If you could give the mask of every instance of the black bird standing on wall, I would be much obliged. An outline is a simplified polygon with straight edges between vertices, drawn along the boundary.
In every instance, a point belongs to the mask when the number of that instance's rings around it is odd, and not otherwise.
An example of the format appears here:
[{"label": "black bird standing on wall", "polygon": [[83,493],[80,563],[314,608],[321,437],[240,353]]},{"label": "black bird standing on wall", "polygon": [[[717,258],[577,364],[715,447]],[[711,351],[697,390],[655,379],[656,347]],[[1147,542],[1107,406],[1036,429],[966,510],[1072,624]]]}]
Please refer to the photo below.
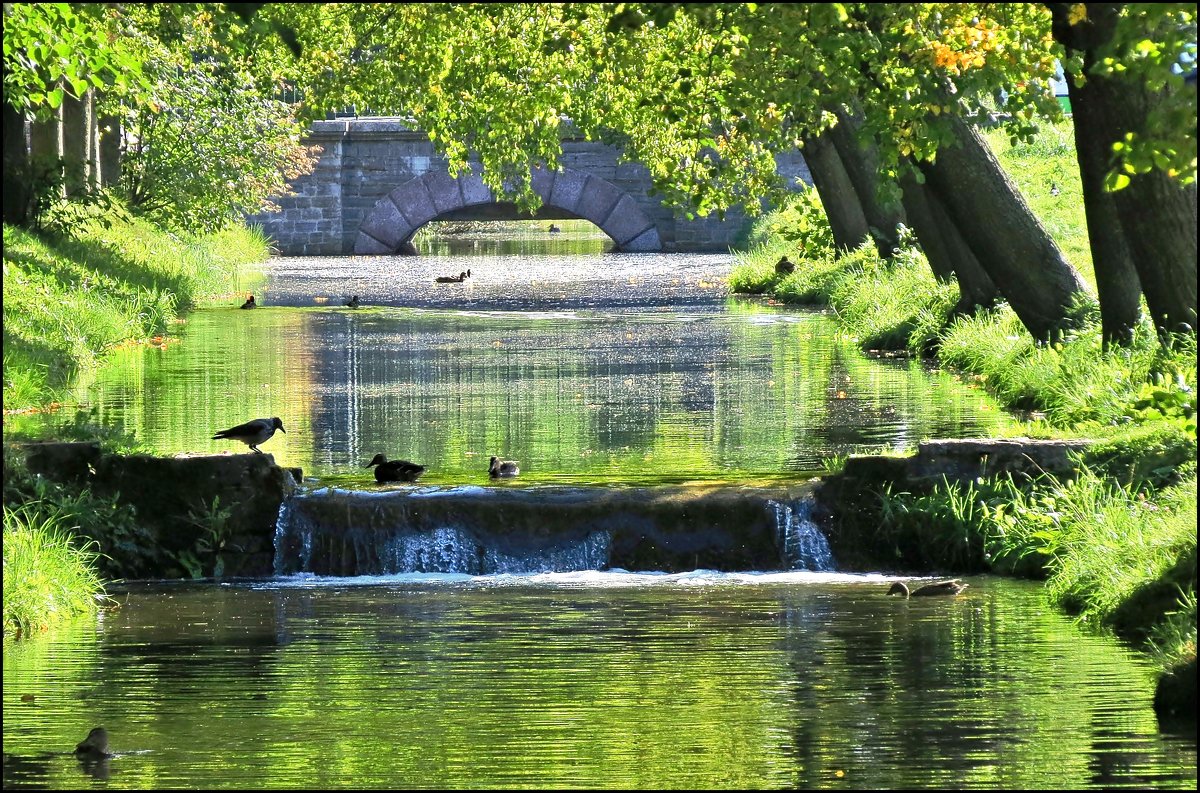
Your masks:
[{"label": "black bird standing on wall", "polygon": [[276,429],[286,433],[279,417],[272,418],[259,418],[216,433],[211,439],[224,439],[240,441],[248,445],[256,453],[263,453],[256,447],[274,435]]}]

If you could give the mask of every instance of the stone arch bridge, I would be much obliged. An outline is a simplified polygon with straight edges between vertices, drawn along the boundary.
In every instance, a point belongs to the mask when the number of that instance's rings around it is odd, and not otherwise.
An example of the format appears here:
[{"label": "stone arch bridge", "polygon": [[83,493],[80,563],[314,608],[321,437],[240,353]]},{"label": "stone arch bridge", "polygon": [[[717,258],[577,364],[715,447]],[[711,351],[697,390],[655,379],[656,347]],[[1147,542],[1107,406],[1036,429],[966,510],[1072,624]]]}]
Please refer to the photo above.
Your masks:
[{"label": "stone arch bridge", "polygon": [[[449,177],[445,158],[438,155],[425,133],[413,130],[396,118],[371,117],[315,121],[306,142],[323,148],[316,170],[291,183],[295,194],[276,199],[279,211],[252,215],[246,220],[261,227],[283,255],[385,255],[416,252],[409,241],[419,228],[433,220],[527,220],[512,202],[500,201],[475,173]],[[714,216],[692,220],[681,219],[650,194],[651,182],[648,170],[638,163],[619,163],[620,150],[607,144],[566,138],[557,173],[535,168],[532,186],[545,202],[534,217],[543,220],[583,218],[592,222],[612,238],[618,250],[640,252],[681,252],[726,251],[737,239],[748,221],[741,209],[730,210],[722,221]],[[806,165],[798,152],[778,159],[780,172],[792,186],[812,182]]]}]

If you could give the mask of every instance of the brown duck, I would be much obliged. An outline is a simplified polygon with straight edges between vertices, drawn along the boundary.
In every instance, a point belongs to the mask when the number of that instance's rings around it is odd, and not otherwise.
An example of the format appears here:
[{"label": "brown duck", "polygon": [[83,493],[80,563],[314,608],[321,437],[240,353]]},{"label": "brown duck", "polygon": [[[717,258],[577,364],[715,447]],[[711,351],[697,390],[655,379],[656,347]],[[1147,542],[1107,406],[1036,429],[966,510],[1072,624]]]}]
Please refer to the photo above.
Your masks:
[{"label": "brown duck", "polygon": [[424,466],[416,464],[406,460],[398,460],[388,461],[383,454],[377,454],[365,467],[375,466],[374,476],[378,483],[398,481],[413,482],[426,470]]},{"label": "brown duck", "polygon": [[888,591],[887,595],[902,594],[906,597],[915,596],[956,595],[968,586],[957,579],[953,579],[923,585],[910,592],[909,588],[902,582],[895,582]]},{"label": "brown duck", "polygon": [[519,474],[519,467],[517,463],[512,461],[504,461],[495,456],[491,456],[489,466],[489,477],[494,478],[503,478],[514,477]]}]

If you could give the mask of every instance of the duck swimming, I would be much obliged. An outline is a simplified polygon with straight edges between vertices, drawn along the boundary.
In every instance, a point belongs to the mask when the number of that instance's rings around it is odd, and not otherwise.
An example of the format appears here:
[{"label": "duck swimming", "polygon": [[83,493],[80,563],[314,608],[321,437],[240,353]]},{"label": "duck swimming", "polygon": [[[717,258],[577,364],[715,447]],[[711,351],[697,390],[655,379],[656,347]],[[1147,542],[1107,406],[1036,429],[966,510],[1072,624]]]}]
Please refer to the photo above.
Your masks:
[{"label": "duck swimming", "polygon": [[256,304],[254,296],[251,294],[248,298],[240,307],[242,309],[251,309],[256,308]]},{"label": "duck swimming", "polygon": [[380,483],[400,481],[407,482],[413,482],[426,470],[424,466],[413,463],[406,460],[398,460],[388,461],[383,454],[377,454],[365,467],[376,466],[374,473],[376,481]]},{"label": "duck swimming", "polygon": [[514,477],[519,474],[519,467],[517,463],[512,461],[504,461],[494,455],[490,459],[489,469],[488,473],[490,478]]},{"label": "duck swimming", "polygon": [[459,283],[464,281],[468,274],[466,271],[462,271],[459,276],[440,276],[435,278],[435,282],[440,283]]},{"label": "duck swimming", "polygon": [[76,746],[74,752],[75,756],[82,760],[95,760],[112,756],[108,751],[108,737],[105,728],[98,726],[90,731],[85,739]]},{"label": "duck swimming", "polygon": [[887,595],[902,594],[906,597],[915,596],[956,595],[968,586],[957,579],[952,579],[923,585],[910,592],[907,586],[902,582],[895,582],[888,591]]}]

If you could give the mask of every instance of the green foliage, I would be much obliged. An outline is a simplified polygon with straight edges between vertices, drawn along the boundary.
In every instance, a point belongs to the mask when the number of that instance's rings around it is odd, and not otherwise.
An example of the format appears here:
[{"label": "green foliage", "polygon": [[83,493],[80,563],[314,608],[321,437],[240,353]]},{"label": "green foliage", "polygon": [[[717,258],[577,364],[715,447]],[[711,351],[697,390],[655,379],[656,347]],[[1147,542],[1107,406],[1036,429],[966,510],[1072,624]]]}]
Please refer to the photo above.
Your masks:
[{"label": "green foliage", "polygon": [[1053,345],[1038,345],[1029,337],[1009,308],[1002,307],[994,311],[957,320],[941,334],[938,358],[943,364],[977,374],[986,387],[1009,407],[1042,411],[1049,422],[1058,426],[1077,426],[1085,422],[1109,425],[1167,417],[1187,425],[1195,387],[1195,343],[1182,336],[1171,346],[1161,344],[1154,329],[1143,322],[1129,348],[1104,348],[1098,326],[1092,325],[1079,331],[1075,336]]},{"label": "green foliage", "polygon": [[786,243],[793,256],[808,259],[828,258],[835,255],[836,249],[831,229],[818,193],[814,188],[807,188],[797,193],[789,195],[780,207],[756,219],[753,223],[749,237],[749,242],[756,245]]},{"label": "green foliage", "polygon": [[176,554],[176,558],[194,580],[209,575],[219,579],[224,573],[224,561],[222,554],[232,533],[232,526],[230,522],[233,512],[231,507],[220,507],[220,496],[214,496],[212,503],[189,512],[188,521],[198,528],[200,532],[194,548],[182,550]]},{"label": "green foliage", "polygon": [[150,84],[142,71],[137,49],[129,39],[121,35],[117,16],[101,4],[32,3],[10,3],[4,8],[4,100],[14,108],[46,114],[60,106],[66,93],[79,97],[93,87],[136,99]]},{"label": "green foliage", "polygon": [[[914,249],[903,250],[887,261],[880,258],[874,245],[868,242],[842,259],[849,265],[830,293],[830,303],[845,326],[864,349],[903,350],[912,347],[921,349],[937,332],[931,333],[931,326],[941,327],[958,299],[958,285],[937,282],[933,276],[923,254]],[[919,339],[915,334],[919,327],[922,335]],[[940,316],[940,321],[929,319]]]},{"label": "green foliage", "polygon": [[3,316],[4,320],[4,401],[8,410],[33,406],[49,401],[76,371],[94,366],[106,352],[127,339],[146,341],[163,334],[178,312],[200,300],[227,294],[241,286],[242,269],[248,262],[265,258],[267,251],[260,231],[230,230],[212,238],[184,239],[161,232],[144,221],[126,220],[116,215],[90,219],[74,228],[74,236],[46,239],[12,227],[4,226]]},{"label": "green foliage", "polygon": [[216,232],[250,214],[279,208],[269,199],[287,193],[287,183],[315,168],[315,148],[301,145],[303,131],[287,103],[259,94],[250,75],[234,73],[226,66],[206,60],[183,63],[165,56],[148,59],[147,69],[157,80],[150,106],[125,107],[125,127],[134,142],[126,151],[122,163],[121,184],[133,210],[164,226],[189,233]]},{"label": "green foliage", "polygon": [[14,508],[3,506],[3,604],[4,634],[20,636],[51,627],[76,615],[95,614],[104,587],[92,564],[97,556],[93,543],[79,543],[72,538],[69,526],[70,516],[34,503]]},{"label": "green foliage", "polygon": [[890,482],[871,494],[876,501],[860,511],[857,520],[868,522],[875,521],[877,526],[870,541],[874,547],[884,549],[893,557],[897,567],[923,570],[934,569],[965,573],[986,571],[983,538],[978,528],[983,507],[978,493],[971,487],[964,489],[944,481],[928,493],[898,492]]},{"label": "green foliage", "polygon": [[[1197,112],[1195,88],[1184,83],[1184,75],[1197,68],[1196,4],[1180,3],[1128,3],[1121,5],[1113,37],[1097,49],[1090,76],[1115,80],[1120,84],[1137,86],[1155,95],[1153,105],[1146,118],[1138,120],[1113,147],[1114,166],[1105,183],[1110,189],[1121,189],[1128,184],[1130,175],[1145,173],[1153,169],[1164,171],[1185,184],[1194,182],[1197,162],[1196,122]],[[1077,58],[1067,60],[1067,69],[1078,70]]]},{"label": "green foliage", "polygon": [[169,566],[171,560],[152,535],[138,520],[132,508],[121,504],[116,496],[99,497],[86,487],[61,484],[29,472],[22,452],[6,442],[4,450],[5,471],[3,504],[46,518],[64,531],[79,545],[96,550],[87,559],[87,566],[103,578],[148,577]]}]

